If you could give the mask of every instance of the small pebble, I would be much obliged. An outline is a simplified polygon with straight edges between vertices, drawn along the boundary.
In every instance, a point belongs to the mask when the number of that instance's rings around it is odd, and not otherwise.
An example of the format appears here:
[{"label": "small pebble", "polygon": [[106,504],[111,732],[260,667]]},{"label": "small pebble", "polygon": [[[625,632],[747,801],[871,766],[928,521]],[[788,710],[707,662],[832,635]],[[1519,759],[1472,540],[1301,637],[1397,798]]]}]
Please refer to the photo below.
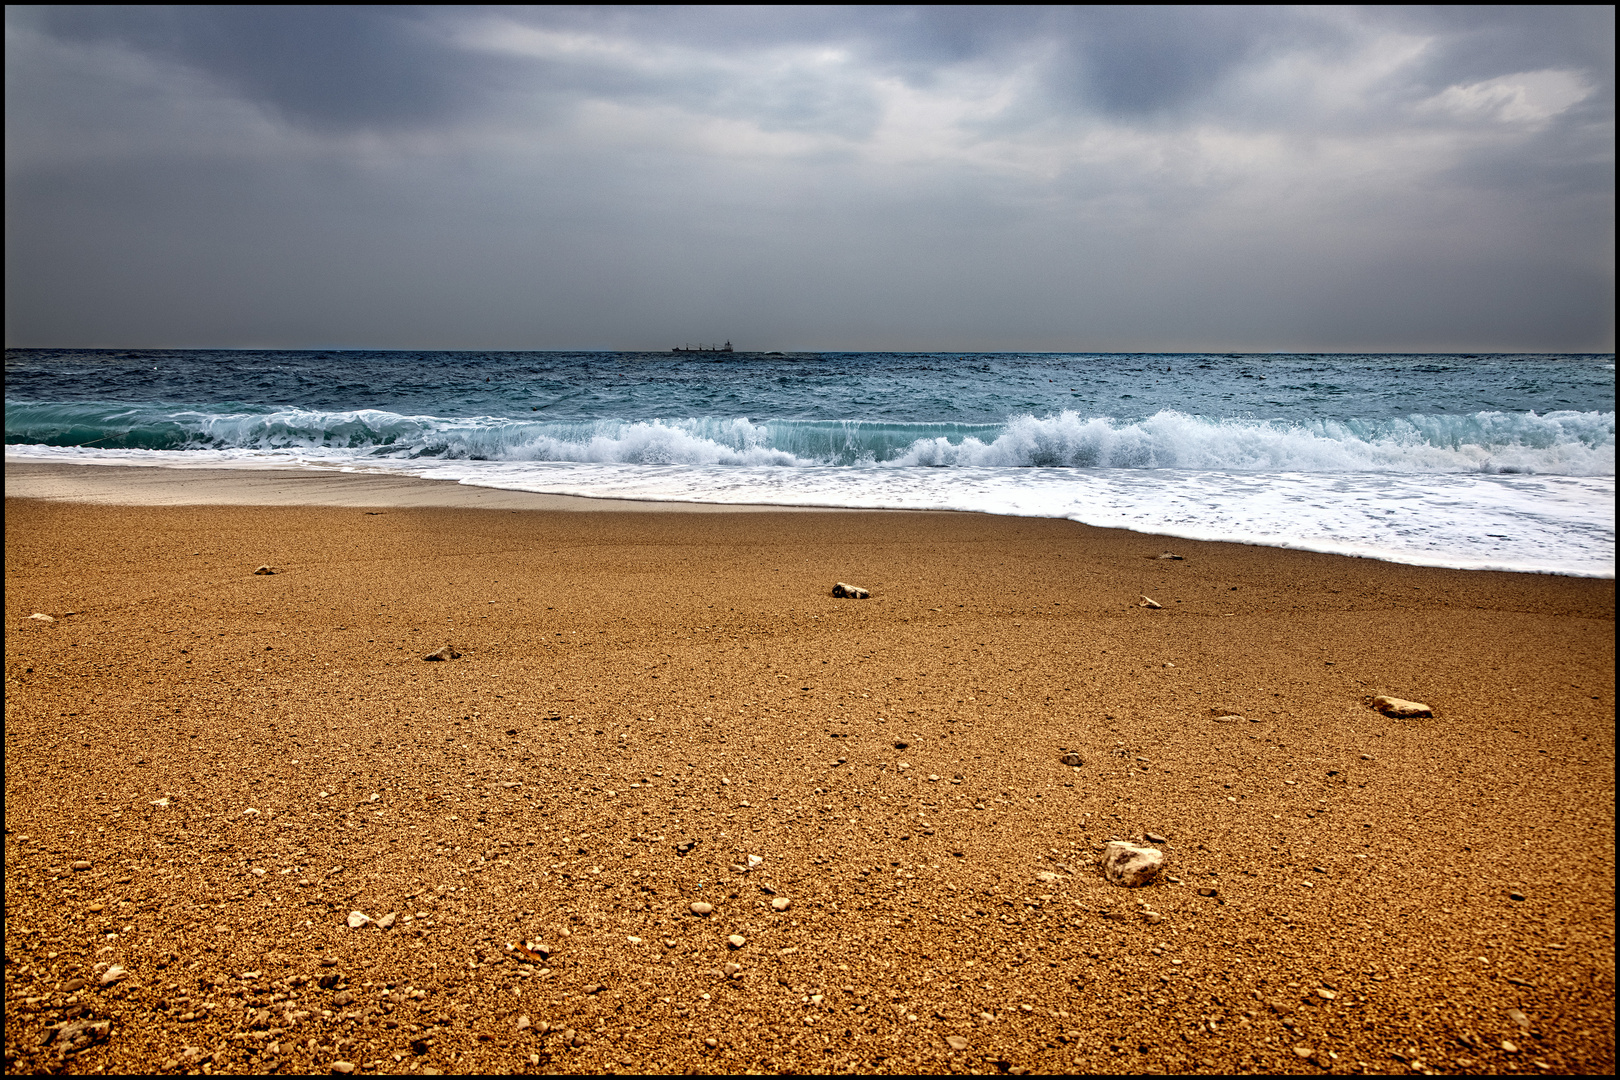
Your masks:
[{"label": "small pebble", "polygon": [[729,962],[723,966],[723,973],[728,977],[734,977],[741,973],[741,965],[734,962]]},{"label": "small pebble", "polygon": [[355,1072],[355,1065],[347,1061],[338,1060],[333,1062],[331,1066],[331,1071],[335,1073],[346,1074]]},{"label": "small pebble", "polygon": [[1523,1029],[1528,1030],[1530,1023],[1529,1019],[1523,1012],[1516,1008],[1508,1010],[1507,1014],[1510,1019]]},{"label": "small pebble", "polygon": [[707,902],[697,901],[690,904],[690,909],[693,914],[701,916],[706,916],[712,913],[714,907]]},{"label": "small pebble", "polygon": [[1517,1053],[1519,1049],[1517,1045],[1513,1042],[1508,1040],[1504,1040],[1501,1045],[1503,1050],[1508,1053]]},{"label": "small pebble", "polygon": [[391,928],[395,925],[396,919],[396,913],[390,913],[377,920],[377,926],[381,929],[386,930]]},{"label": "small pebble", "polygon": [[55,622],[56,620],[52,617],[43,613],[33,613],[28,617],[32,620],[47,622]]},{"label": "small pebble", "polygon": [[100,978],[100,984],[103,986],[108,986],[125,978],[129,975],[126,969],[118,965],[113,965],[107,969]]},{"label": "small pebble", "polygon": [[[1514,891],[1516,892],[1510,892],[1509,897],[1511,901],[1524,901],[1526,898],[1524,894]],[[75,864],[74,868],[76,869],[80,868],[78,864]]]},{"label": "small pebble", "polygon": [[351,912],[347,918],[347,925],[351,928],[360,928],[373,921],[370,917],[357,910]]},{"label": "small pebble", "polygon": [[1313,1056],[1315,1052],[1313,1048],[1303,1045],[1292,1047],[1294,1053],[1302,1059],[1307,1059]]},{"label": "small pebble", "polygon": [[71,865],[71,869],[75,871],[86,871],[90,869],[92,864],[87,860],[76,860]]},{"label": "small pebble", "polygon": [[1334,991],[1323,988],[1319,988],[1314,992],[1321,998],[1330,1001],[1335,999],[1337,995]]},{"label": "small pebble", "polygon": [[516,1024],[516,1028],[521,1031],[531,1028],[531,1023],[530,1019],[526,1014],[518,1017]]},{"label": "small pebble", "polygon": [[1166,838],[1162,836],[1152,833],[1146,833],[1145,838],[1149,843],[1161,844],[1166,842]]},{"label": "small pebble", "polygon": [[716,1038],[711,1037],[703,1039],[705,1046],[711,1049],[717,1048],[718,1042]]},{"label": "small pebble", "polygon": [[787,911],[791,906],[791,900],[785,897],[777,897],[771,901],[771,906],[774,911],[781,912]]},{"label": "small pebble", "polygon": [[352,1003],[354,999],[353,993],[346,991],[341,991],[333,995],[332,1000],[333,1005],[340,1008],[348,1005]]},{"label": "small pebble", "polygon": [[1083,760],[1079,754],[1071,753],[1064,753],[1060,758],[1060,763],[1067,766],[1078,767],[1084,764]]},{"label": "small pebble", "polygon": [[748,855],[747,860],[748,865],[751,869],[757,867],[763,863],[763,857],[756,855]]},{"label": "small pebble", "polygon": [[945,1040],[947,1044],[952,1050],[959,1051],[966,1050],[969,1044],[967,1039],[960,1036],[947,1036]]},{"label": "small pebble", "polygon": [[588,984],[583,988],[583,992],[588,995],[593,995],[600,992],[603,988],[602,984],[591,983],[593,984]]},{"label": "small pebble", "polygon": [[746,945],[746,939],[741,935],[733,934],[726,939],[731,948],[740,948]]}]

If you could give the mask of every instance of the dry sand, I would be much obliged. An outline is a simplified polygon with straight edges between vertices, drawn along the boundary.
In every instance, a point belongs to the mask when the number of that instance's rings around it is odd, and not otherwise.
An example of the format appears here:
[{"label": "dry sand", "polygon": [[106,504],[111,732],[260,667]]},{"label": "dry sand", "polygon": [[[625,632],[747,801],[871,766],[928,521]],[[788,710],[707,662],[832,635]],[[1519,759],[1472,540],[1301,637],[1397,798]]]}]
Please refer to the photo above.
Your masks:
[{"label": "dry sand", "polygon": [[[6,1070],[329,1071],[568,1071],[1611,1072],[1614,1065],[1614,582],[1438,570],[1238,545],[1173,541],[1046,520],[924,513],[719,514],[447,507],[129,506],[6,499]],[[1165,879],[1138,891],[1107,885],[1095,864],[1102,843],[1153,834],[1169,859]],[[1363,702],[1381,691],[1433,705],[1434,719],[1387,720]],[[870,601],[832,599],[839,579],[872,589]],[[534,962],[506,950],[528,940],[548,953]],[[395,924],[347,927],[351,910]],[[460,659],[421,660],[448,643]]]}]

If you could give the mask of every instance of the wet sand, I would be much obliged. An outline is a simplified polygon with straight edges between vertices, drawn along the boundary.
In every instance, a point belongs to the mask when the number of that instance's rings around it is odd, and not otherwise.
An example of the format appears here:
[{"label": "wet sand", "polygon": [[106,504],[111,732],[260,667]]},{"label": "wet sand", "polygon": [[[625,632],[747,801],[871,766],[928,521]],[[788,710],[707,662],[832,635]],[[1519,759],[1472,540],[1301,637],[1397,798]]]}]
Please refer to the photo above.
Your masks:
[{"label": "wet sand", "polygon": [[[6,466],[6,1068],[324,1072],[341,1060],[361,1071],[1611,1072],[1614,1064],[1614,582],[1443,570],[1237,545],[1175,541],[1054,521],[943,513],[680,513],[639,505],[576,513],[524,496],[410,480],[380,494],[355,477],[219,480],[211,497],[161,498],[146,470],[93,469],[18,499],[30,471]],[[1150,835],[1169,858],[1164,879],[1137,891],[1107,885],[1094,862],[1104,842]],[[1391,720],[1366,707],[1375,692],[1428,702],[1434,719]],[[840,579],[873,590],[865,602],[830,597]],[[395,922],[349,929],[350,911]],[[448,643],[459,659],[422,661]]]},{"label": "wet sand", "polygon": [[815,508],[619,500],[513,491],[379,473],[233,468],[122,466],[91,467],[7,459],[5,463],[6,497],[131,506],[231,505],[246,506],[333,506],[351,508],[392,508],[452,507],[497,510],[616,511],[655,513],[820,512]]}]

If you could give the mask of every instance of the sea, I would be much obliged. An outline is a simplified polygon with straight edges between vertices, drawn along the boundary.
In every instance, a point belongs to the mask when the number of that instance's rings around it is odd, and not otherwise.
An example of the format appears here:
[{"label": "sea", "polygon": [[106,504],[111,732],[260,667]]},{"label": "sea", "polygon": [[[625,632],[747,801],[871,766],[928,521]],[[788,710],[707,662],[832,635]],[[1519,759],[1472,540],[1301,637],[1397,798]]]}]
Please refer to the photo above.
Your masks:
[{"label": "sea", "polygon": [[1615,569],[1615,355],[1332,354],[706,353],[14,349],[5,354],[7,461],[382,473],[484,487],[612,499],[975,512],[1072,520],[1165,538],[1229,541],[1442,567],[1613,577]]}]

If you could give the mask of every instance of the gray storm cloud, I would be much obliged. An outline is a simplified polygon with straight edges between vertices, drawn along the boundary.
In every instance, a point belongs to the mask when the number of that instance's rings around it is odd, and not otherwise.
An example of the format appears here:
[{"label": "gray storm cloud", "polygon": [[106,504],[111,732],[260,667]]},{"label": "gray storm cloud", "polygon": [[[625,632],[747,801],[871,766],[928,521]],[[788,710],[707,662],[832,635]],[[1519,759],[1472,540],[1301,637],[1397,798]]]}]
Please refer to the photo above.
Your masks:
[{"label": "gray storm cloud", "polygon": [[652,348],[723,338],[760,349],[1612,351],[1613,346],[1613,8],[481,8],[27,7],[7,9],[7,344],[139,347]]}]

